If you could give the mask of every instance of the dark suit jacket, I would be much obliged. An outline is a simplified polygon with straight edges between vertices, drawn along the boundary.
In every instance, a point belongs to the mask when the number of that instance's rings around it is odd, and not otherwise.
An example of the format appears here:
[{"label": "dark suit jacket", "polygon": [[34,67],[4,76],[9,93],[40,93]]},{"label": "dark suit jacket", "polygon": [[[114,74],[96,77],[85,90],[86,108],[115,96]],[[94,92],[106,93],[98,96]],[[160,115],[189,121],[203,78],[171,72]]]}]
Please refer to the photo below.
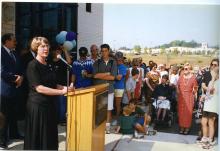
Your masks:
[{"label": "dark suit jacket", "polygon": [[16,57],[16,63],[13,59],[8,53],[3,46],[2,48],[1,46],[1,96],[8,97],[10,98],[15,97],[18,91],[14,82],[16,79],[15,75],[23,75],[22,69],[19,56],[15,53],[14,52],[15,59]]},{"label": "dark suit jacket", "polygon": [[[21,56],[22,66],[23,66],[25,71],[26,71],[27,67],[29,62],[33,60],[34,58],[31,52],[29,50],[28,52]],[[23,72],[25,73],[27,72]]]},{"label": "dark suit jacket", "polygon": [[31,52],[29,51],[21,56],[21,61],[24,73],[24,77],[22,86],[22,90],[23,94],[21,94],[27,98],[24,99],[27,99],[28,93],[29,87],[28,89],[27,75],[26,77],[27,72],[26,74],[27,67],[30,61],[33,61],[31,60],[35,59]]}]

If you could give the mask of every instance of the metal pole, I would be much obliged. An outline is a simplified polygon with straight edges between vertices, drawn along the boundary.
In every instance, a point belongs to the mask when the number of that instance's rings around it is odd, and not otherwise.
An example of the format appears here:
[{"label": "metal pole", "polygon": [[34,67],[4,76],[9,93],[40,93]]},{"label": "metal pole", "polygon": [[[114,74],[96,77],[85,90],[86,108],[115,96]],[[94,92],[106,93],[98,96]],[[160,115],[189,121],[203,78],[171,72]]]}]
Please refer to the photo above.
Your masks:
[{"label": "metal pole", "polygon": [[67,94],[66,98],[67,96],[66,101],[66,131],[65,129],[66,133],[66,137],[65,150],[67,151],[67,146],[68,142],[67,133],[68,119],[68,110],[67,112],[68,108],[68,94],[69,80],[70,67],[68,65],[67,68],[67,80],[66,85],[67,83],[66,87],[67,85],[67,93],[65,94]]}]

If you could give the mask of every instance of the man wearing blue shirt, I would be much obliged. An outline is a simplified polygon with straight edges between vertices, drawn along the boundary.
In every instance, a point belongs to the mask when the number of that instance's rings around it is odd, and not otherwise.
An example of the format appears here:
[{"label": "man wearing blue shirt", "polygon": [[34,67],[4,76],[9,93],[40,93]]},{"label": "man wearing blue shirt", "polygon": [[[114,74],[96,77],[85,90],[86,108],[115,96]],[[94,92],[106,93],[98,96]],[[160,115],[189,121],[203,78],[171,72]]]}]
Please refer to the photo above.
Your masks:
[{"label": "man wearing blue shirt", "polygon": [[124,65],[123,60],[124,56],[123,58],[123,53],[121,52],[117,52],[115,55],[115,56],[117,63],[118,72],[116,78],[114,87],[115,89],[114,91],[116,107],[116,114],[117,118],[119,117],[121,109],[121,102],[125,87],[125,78],[127,71],[127,67]]},{"label": "man wearing blue shirt", "polygon": [[92,60],[88,59],[87,60],[87,55],[88,51],[86,47],[82,47],[79,49],[79,53],[80,59],[73,62],[72,69],[72,81],[71,86],[75,85],[75,88],[87,87],[92,85],[92,80],[93,64]]}]

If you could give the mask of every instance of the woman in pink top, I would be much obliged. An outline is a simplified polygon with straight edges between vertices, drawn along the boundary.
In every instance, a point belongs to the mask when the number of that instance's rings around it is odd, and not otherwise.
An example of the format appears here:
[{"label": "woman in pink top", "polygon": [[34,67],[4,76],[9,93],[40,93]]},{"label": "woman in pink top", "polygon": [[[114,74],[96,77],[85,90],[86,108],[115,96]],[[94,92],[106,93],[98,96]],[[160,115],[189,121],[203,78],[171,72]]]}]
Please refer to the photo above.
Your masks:
[{"label": "woman in pink top", "polygon": [[179,124],[180,129],[179,133],[187,135],[191,126],[192,119],[192,115],[194,104],[194,96],[196,95],[197,91],[197,84],[196,77],[190,71],[192,70],[192,66],[188,64],[187,64],[185,65],[184,66],[184,73],[180,77],[177,84],[178,103],[178,106]]}]

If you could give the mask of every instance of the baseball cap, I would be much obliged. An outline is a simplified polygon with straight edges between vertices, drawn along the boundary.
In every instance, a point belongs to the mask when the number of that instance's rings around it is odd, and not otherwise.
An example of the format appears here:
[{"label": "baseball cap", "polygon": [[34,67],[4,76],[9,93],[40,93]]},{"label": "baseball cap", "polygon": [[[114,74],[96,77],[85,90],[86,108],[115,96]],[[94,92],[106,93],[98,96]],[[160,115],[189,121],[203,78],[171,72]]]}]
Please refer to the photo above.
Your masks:
[{"label": "baseball cap", "polygon": [[115,57],[117,59],[123,59],[124,57],[123,58],[123,53],[121,52],[116,52]]},{"label": "baseball cap", "polygon": [[81,47],[79,50],[79,55],[82,56],[86,56],[88,52],[88,49],[85,47]]}]

